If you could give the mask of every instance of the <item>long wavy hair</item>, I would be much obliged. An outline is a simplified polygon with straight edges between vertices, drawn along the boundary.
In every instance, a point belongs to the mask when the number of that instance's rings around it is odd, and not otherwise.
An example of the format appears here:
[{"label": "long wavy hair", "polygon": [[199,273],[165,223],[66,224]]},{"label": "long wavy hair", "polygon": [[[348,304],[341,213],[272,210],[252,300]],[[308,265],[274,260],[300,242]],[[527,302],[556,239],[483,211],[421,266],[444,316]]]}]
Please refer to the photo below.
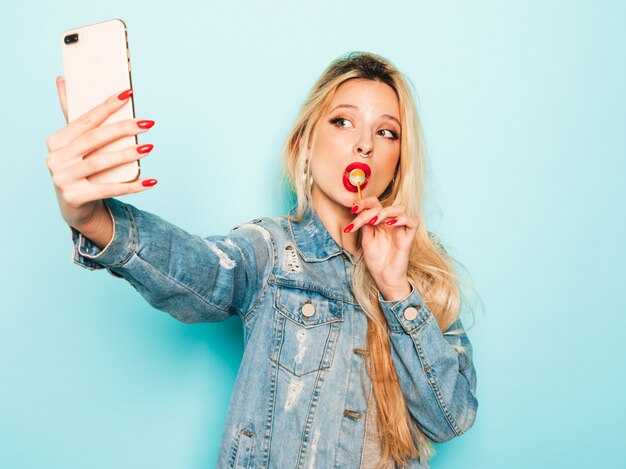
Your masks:
[{"label": "long wavy hair", "polygon": [[[417,220],[419,224],[411,250],[407,275],[434,315],[441,330],[449,334],[456,331],[446,331],[459,317],[461,299],[460,290],[461,278],[453,265],[453,261],[436,237],[426,230],[422,207],[425,188],[425,156],[422,131],[409,80],[385,58],[368,52],[350,52],[332,62],[314,85],[302,106],[284,145],[285,171],[287,181],[296,198],[296,212],[292,219],[297,222],[301,221],[305,211],[311,204],[311,172],[307,152],[320,118],[326,113],[336,90],[345,81],[357,78],[380,81],[390,86],[398,97],[402,125],[399,162],[394,179],[378,199],[383,206],[402,204],[406,207],[407,215]],[[355,258],[352,286],[353,294],[369,319],[366,342],[368,360],[366,369],[371,378],[378,414],[378,426],[381,444],[381,461],[377,468],[384,468],[391,459],[396,467],[403,467],[416,457],[422,462],[429,460],[435,453],[432,443],[418,427],[409,413],[392,359],[386,320],[378,302],[378,288],[364,261],[360,247]],[[466,353],[463,347],[454,345],[458,353]],[[357,246],[362,242],[358,230]]]}]

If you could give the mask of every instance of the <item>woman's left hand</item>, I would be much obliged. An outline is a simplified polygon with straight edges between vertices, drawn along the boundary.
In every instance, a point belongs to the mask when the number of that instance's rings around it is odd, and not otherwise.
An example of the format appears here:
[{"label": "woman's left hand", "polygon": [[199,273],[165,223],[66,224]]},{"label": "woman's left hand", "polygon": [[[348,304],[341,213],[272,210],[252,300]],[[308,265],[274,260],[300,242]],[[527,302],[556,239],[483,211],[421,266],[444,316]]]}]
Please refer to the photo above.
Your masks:
[{"label": "woman's left hand", "polygon": [[354,206],[358,206],[357,215],[349,232],[355,232],[361,227],[363,231],[361,241],[364,260],[378,287],[385,300],[390,301],[405,298],[411,291],[411,287],[408,281],[407,271],[411,248],[418,226],[417,220],[408,217],[404,205],[394,205],[384,208],[376,196],[369,196],[357,201]]}]

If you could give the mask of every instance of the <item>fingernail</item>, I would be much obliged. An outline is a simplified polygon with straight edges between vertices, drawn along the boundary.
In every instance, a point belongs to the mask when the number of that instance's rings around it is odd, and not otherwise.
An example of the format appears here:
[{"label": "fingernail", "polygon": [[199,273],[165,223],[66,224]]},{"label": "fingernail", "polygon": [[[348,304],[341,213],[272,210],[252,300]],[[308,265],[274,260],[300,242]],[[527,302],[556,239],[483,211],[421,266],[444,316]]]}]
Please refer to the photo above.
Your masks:
[{"label": "fingernail", "polygon": [[145,154],[151,152],[154,146],[151,144],[145,144],[136,148],[136,151],[141,154]]},{"label": "fingernail", "polygon": [[142,184],[145,187],[153,186],[157,184],[158,181],[155,179],[150,179],[143,181]]},{"label": "fingernail", "polygon": [[153,120],[139,120],[141,121],[137,121],[137,126],[143,129],[148,129],[152,127],[155,123]]},{"label": "fingernail", "polygon": [[376,217],[375,215],[368,223],[369,225],[373,225],[378,219],[377,215]]},{"label": "fingernail", "polygon": [[394,219],[389,221],[385,224],[391,225],[395,224],[397,221],[397,219]]},{"label": "fingernail", "polygon": [[124,100],[128,99],[132,94],[133,92],[132,88],[125,91],[118,95],[118,99],[123,101]]},{"label": "fingernail", "polygon": [[358,205],[356,205],[351,209],[351,213],[353,214],[357,212],[359,208]]},{"label": "fingernail", "polygon": [[347,226],[344,230],[344,233],[347,233],[351,231],[354,226],[355,225],[351,223],[351,224]]}]

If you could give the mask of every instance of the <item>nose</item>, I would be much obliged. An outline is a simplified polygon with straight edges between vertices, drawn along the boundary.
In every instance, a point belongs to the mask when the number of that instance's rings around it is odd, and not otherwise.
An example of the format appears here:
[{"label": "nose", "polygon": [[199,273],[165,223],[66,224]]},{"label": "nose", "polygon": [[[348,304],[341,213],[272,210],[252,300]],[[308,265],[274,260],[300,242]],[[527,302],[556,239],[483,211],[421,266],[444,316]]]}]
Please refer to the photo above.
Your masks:
[{"label": "nose", "polygon": [[370,139],[364,136],[362,136],[355,146],[355,151],[356,155],[365,158],[370,158],[373,153],[373,147],[372,143]]},{"label": "nose", "polygon": [[361,148],[363,147],[358,147],[357,150],[357,154],[362,157],[364,158],[368,158],[371,157],[372,151],[371,149],[366,151]]}]

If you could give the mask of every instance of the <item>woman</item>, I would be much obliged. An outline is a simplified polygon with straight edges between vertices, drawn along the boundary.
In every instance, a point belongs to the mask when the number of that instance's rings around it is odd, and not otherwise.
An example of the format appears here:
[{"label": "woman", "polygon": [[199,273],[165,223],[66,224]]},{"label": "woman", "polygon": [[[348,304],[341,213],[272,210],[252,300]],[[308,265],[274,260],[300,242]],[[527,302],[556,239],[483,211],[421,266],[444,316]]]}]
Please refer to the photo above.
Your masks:
[{"label": "woman", "polygon": [[[298,202],[287,217],[256,219],[234,228],[227,236],[196,237],[154,215],[111,197],[149,189],[157,182],[152,179],[120,184],[93,185],[85,178],[103,169],[146,156],[134,147],[107,157],[82,157],[121,136],[145,132],[154,122],[133,120],[96,127],[127,101],[129,92],[114,96],[50,137],[47,163],[53,179],[63,217],[72,230],[75,263],[90,269],[103,269],[128,281],[154,306],[185,322],[220,321],[237,314],[244,323],[245,350],[229,409],[217,467],[254,468],[268,467],[343,468],[428,467],[433,451],[431,441],[445,442],[471,428],[477,411],[476,378],[470,343],[459,318],[460,300],[459,279],[445,250],[425,228],[422,212],[424,155],[419,121],[407,79],[386,60],[370,53],[351,53],[332,62],[308,95],[285,145],[287,176]],[[367,178],[358,184],[348,176],[353,168],[362,169]],[[65,112],[64,84],[58,78],[59,98]]]}]

